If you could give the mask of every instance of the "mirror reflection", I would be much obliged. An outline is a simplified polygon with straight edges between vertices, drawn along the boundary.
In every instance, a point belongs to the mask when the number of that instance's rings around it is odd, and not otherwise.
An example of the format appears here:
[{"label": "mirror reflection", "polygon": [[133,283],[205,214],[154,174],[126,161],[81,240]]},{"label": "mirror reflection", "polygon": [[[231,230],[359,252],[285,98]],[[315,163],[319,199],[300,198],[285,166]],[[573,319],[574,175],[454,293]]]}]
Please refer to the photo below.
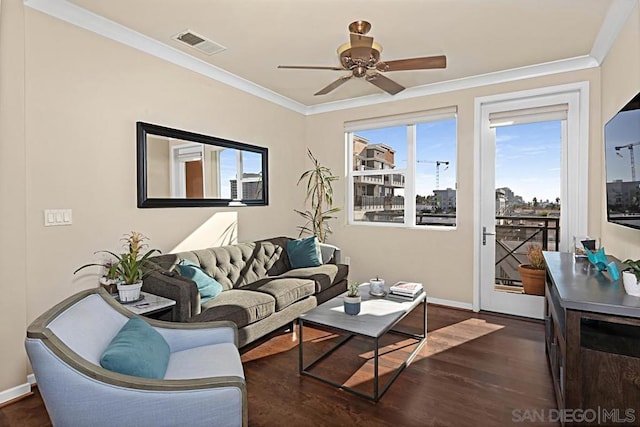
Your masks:
[{"label": "mirror reflection", "polygon": [[267,205],[267,199],[267,149],[233,141],[166,128],[138,122],[139,207],[196,206],[221,206],[246,204],[253,205]]}]

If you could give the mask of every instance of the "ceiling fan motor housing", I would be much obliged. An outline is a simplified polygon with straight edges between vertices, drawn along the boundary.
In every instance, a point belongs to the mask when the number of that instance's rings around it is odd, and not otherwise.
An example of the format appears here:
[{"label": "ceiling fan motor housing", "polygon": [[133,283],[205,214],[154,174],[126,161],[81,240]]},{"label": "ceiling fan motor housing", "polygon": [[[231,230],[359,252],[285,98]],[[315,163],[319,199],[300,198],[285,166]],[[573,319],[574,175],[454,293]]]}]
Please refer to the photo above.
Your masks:
[{"label": "ceiling fan motor housing", "polygon": [[354,74],[356,77],[360,77],[365,74],[360,75],[356,75],[355,68],[363,67],[366,69],[375,69],[378,62],[379,62],[382,46],[375,42],[372,44],[370,56],[368,60],[356,59],[352,58],[351,53],[351,43],[346,43],[340,46],[337,50],[342,66],[346,69],[350,70],[354,70]]}]

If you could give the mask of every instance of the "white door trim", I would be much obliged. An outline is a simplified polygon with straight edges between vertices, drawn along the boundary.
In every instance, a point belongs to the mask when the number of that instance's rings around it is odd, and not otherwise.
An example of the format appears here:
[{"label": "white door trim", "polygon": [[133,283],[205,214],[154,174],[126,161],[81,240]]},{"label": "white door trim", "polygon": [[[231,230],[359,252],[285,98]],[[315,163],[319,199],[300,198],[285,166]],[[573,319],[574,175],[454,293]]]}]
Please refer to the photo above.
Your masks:
[{"label": "white door trim", "polygon": [[477,312],[480,308],[481,289],[480,277],[481,211],[480,207],[481,181],[481,173],[480,166],[483,123],[483,111],[488,108],[498,103],[504,103],[511,109],[517,109],[518,101],[529,103],[532,99],[553,96],[563,96],[568,104],[568,117],[567,122],[568,130],[567,153],[568,161],[573,163],[573,167],[567,174],[566,186],[577,189],[567,196],[572,198],[562,202],[565,206],[570,205],[577,207],[566,218],[565,224],[571,224],[571,234],[578,235],[586,235],[588,226],[588,173],[589,123],[589,81],[580,82],[516,92],[507,93],[475,98],[474,105],[474,170],[473,261],[473,310]]}]

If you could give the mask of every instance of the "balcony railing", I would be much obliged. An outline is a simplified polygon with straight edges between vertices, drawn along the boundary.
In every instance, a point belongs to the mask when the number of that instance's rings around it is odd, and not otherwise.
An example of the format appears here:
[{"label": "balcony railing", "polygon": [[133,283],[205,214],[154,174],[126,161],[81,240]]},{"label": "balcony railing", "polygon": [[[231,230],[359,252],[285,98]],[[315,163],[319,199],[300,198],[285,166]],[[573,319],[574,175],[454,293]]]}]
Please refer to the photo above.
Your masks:
[{"label": "balcony railing", "polygon": [[404,187],[405,183],[404,175],[400,174],[393,174],[391,175],[384,175],[384,184],[387,186],[400,187]]},{"label": "balcony railing", "polygon": [[373,184],[383,184],[383,175],[365,175],[361,176],[354,176],[354,183]]},{"label": "balcony railing", "polygon": [[519,291],[521,280],[518,270],[518,265],[527,263],[527,249],[530,243],[539,243],[544,250],[559,251],[559,218],[554,217],[518,216],[496,216],[495,277],[495,285],[500,285],[502,290],[507,290],[513,286],[515,291]]},{"label": "balcony railing", "polygon": [[374,211],[383,210],[391,210],[404,209],[404,198],[400,196],[365,196],[355,196],[354,210],[370,210]]}]

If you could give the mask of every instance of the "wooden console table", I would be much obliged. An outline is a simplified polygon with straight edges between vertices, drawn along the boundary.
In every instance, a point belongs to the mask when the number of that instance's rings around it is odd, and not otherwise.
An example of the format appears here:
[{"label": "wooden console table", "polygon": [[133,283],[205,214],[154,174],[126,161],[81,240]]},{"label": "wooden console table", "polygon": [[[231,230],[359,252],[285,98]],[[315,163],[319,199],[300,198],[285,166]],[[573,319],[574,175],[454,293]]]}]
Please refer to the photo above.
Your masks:
[{"label": "wooden console table", "polygon": [[[640,421],[640,298],[626,295],[621,278],[613,282],[606,273],[601,273],[585,259],[574,259],[573,253],[545,252],[544,256],[547,264],[547,277],[545,303],[546,349],[550,365],[558,408],[568,414],[563,423],[571,426],[575,410],[590,411],[587,415],[597,414],[602,425],[608,425],[625,420],[628,425],[638,425]],[[621,272],[623,266],[613,257],[608,258],[617,262]],[[631,413],[634,419],[629,418]]]}]

